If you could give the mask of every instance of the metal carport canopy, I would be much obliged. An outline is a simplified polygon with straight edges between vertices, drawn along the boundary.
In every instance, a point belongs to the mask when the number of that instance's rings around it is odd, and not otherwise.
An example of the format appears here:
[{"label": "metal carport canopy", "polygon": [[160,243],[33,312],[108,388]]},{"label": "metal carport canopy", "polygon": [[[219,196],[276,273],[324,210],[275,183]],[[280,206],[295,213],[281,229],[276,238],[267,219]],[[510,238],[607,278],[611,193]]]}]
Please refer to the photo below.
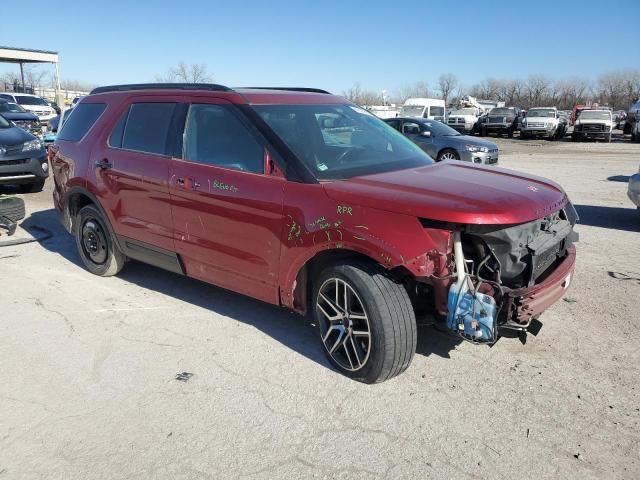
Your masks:
[{"label": "metal carport canopy", "polygon": [[58,97],[60,90],[60,85],[58,63],[58,52],[53,51],[37,50],[0,46],[0,63],[15,63],[20,65],[22,84],[24,90],[24,78],[23,65],[26,63],[50,63],[54,64],[55,70],[55,79],[56,101],[60,101]]},{"label": "metal carport canopy", "polygon": [[0,63],[16,63],[20,64],[27,63],[51,63],[58,64],[58,52],[39,50],[33,50],[0,46]]}]

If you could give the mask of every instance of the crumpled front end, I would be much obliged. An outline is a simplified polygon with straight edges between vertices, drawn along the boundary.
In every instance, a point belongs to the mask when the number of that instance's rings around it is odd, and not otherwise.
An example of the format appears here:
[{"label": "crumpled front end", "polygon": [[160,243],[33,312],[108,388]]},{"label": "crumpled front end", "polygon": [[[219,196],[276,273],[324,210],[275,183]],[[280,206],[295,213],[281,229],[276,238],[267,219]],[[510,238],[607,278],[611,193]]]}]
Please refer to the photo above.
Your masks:
[{"label": "crumpled front end", "polygon": [[[462,226],[454,235],[459,248],[454,248],[456,283],[449,286],[448,311],[447,325],[466,339],[476,342],[494,343],[499,332],[508,329],[524,332],[530,329],[541,313],[562,297],[571,284],[576,256],[574,243],[579,238],[573,228],[577,220],[577,215],[572,205],[568,202],[563,209],[547,216],[524,224],[506,226]],[[488,328],[495,324],[495,329]]]}]

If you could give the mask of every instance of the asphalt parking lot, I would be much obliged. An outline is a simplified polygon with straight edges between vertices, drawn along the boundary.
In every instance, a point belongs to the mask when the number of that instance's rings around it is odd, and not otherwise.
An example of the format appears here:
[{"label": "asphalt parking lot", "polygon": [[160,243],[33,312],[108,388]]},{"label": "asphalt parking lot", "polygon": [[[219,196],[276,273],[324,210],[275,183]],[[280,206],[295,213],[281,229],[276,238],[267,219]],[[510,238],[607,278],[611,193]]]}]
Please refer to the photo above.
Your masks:
[{"label": "asphalt parking lot", "polygon": [[[565,187],[581,218],[576,275],[567,297],[542,315],[543,330],[524,345],[515,339],[502,339],[492,348],[459,342],[427,325],[419,329],[418,352],[406,374],[376,386],[361,385],[335,373],[324,359],[314,326],[294,314],[199,282],[132,261],[118,277],[99,278],[82,269],[73,239],[59,226],[51,201],[51,180],[40,194],[23,195],[28,209],[25,231],[42,237],[42,226],[53,233],[53,237],[23,245],[0,247],[0,362],[4,373],[0,388],[0,480],[41,478],[62,479],[351,478],[581,478],[640,478],[640,350],[637,343],[640,289],[640,214],[626,197],[627,177],[639,170],[640,145],[616,139],[611,144],[499,139],[502,166],[550,178]],[[181,371],[194,374],[184,382],[174,378]]]}]

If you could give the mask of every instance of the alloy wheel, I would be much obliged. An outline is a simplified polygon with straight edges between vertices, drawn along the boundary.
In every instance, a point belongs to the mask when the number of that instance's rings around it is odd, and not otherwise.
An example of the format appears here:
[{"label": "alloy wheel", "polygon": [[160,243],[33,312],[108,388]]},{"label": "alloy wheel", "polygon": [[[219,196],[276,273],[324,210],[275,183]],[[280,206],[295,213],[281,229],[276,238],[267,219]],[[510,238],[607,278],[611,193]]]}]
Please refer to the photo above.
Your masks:
[{"label": "alloy wheel", "polygon": [[450,152],[446,152],[441,155],[441,160],[455,160],[457,159],[454,153]]},{"label": "alloy wheel", "polygon": [[355,290],[344,280],[337,278],[329,278],[322,285],[318,291],[316,306],[318,313],[320,333],[323,344],[331,358],[342,368],[349,371],[357,371],[363,368],[368,361],[371,349],[371,332],[369,319],[363,304]]}]

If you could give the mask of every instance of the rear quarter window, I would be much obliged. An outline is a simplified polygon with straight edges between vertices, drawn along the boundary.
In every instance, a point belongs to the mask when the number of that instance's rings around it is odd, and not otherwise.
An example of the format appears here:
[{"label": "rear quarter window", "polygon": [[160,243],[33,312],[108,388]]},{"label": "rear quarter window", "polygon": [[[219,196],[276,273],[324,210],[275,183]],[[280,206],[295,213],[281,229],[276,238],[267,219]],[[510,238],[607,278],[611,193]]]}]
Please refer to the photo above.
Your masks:
[{"label": "rear quarter window", "polygon": [[[122,138],[122,148],[147,153],[165,155],[168,135],[173,115],[177,105],[176,103],[133,103],[130,107],[124,128],[124,132]],[[113,138],[113,142],[117,142],[117,138]]]},{"label": "rear quarter window", "polygon": [[106,109],[106,104],[102,103],[85,103],[75,107],[69,117],[64,123],[63,127],[57,137],[59,140],[72,141],[76,142],[81,140],[87,133]]}]

